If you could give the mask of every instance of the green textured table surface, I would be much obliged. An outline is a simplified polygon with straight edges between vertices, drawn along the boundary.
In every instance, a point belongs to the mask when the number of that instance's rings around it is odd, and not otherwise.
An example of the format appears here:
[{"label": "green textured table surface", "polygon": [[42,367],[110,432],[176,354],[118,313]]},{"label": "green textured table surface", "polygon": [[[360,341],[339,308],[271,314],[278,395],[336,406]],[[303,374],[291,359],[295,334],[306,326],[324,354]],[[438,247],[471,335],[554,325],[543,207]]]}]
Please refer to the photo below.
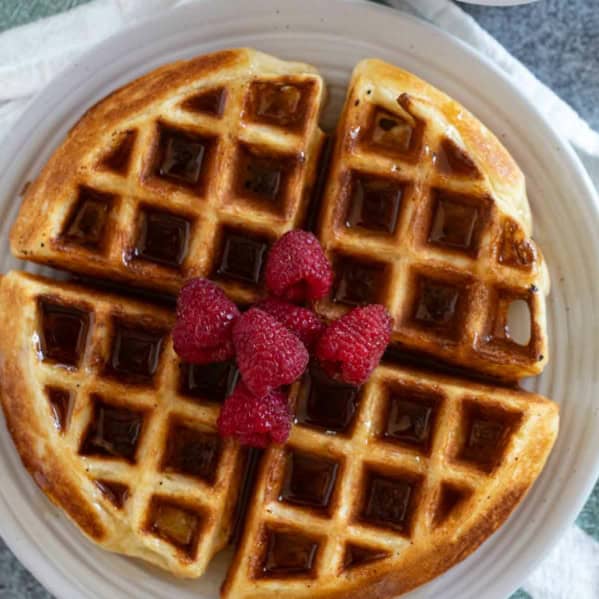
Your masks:
[{"label": "green textured table surface", "polygon": [[0,0],[0,31],[23,24],[61,12],[65,11],[77,6],[88,2],[90,0]]},{"label": "green textured table surface", "polygon": [[[599,13],[599,0],[544,0],[532,5],[501,9],[462,5],[473,17],[548,85],[571,104],[594,128],[599,129]],[[0,599],[51,599],[51,597],[19,563],[0,539]],[[83,4],[90,0],[0,0],[0,32]],[[599,483],[577,521],[578,526],[599,541]],[[511,599],[529,597],[522,590]]]}]

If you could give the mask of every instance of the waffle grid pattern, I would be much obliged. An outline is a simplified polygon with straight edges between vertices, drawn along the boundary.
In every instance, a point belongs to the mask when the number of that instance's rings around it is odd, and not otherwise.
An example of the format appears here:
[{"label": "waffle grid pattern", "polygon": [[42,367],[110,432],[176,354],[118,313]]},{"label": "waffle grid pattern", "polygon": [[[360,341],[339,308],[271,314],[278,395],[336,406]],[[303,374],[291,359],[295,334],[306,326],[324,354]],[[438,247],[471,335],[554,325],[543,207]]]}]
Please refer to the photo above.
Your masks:
[{"label": "waffle grid pattern", "polygon": [[[458,529],[458,523],[464,525],[483,495],[491,494],[494,484],[501,485],[503,473],[518,456],[520,437],[525,436],[537,416],[528,394],[464,385],[394,367],[380,367],[361,391],[354,422],[334,434],[326,427],[307,425],[300,417],[285,448],[270,448],[265,455],[256,503],[249,516],[244,542],[239,551],[245,560],[231,571],[225,597],[256,597],[286,590],[305,597],[313,583],[322,593],[340,577],[350,577],[359,569],[374,567],[382,559],[392,559],[394,569],[415,550],[432,543],[435,535]],[[305,460],[294,486],[291,454]],[[283,535],[286,549],[276,550],[276,535]],[[302,394],[297,385],[289,397],[294,401]],[[391,403],[398,402],[399,407],[391,411]],[[326,464],[337,464],[336,470]]]},{"label": "waffle grid pattern", "polygon": [[[545,298],[549,284],[543,257],[525,230],[528,225],[524,188],[519,187],[521,172],[472,117],[466,129],[478,127],[466,144],[455,125],[464,115],[454,102],[450,114],[442,111],[440,99],[398,70],[386,72],[378,61],[362,61],[353,76],[325,186],[317,229],[338,276],[332,297],[317,308],[327,318],[337,317],[348,305],[377,302],[386,304],[395,320],[394,343],[402,350],[417,351],[510,381],[539,373],[547,361]],[[27,196],[13,232],[13,249],[19,256],[105,278],[118,279],[172,293],[190,276],[214,277],[237,303],[248,304],[261,295],[261,272],[270,244],[286,231],[306,223],[309,202],[317,184],[323,135],[317,122],[324,95],[322,79],[307,66],[280,62],[250,51],[241,51],[242,62],[172,90],[172,94],[99,130],[92,122],[95,140],[59,192],[71,194],[54,204],[33,234],[27,224],[54,183],[44,172]],[[513,305],[529,323],[529,338],[512,335],[509,311]],[[493,182],[478,154],[496,151]],[[506,189],[497,190],[497,172],[507,168]],[[373,72],[383,73],[383,79],[374,81]]]},{"label": "waffle grid pattern", "polygon": [[[291,69],[284,75],[266,71],[261,75],[240,68],[208,79],[176,93],[166,101],[118,124],[118,128],[103,136],[84,159],[60,208],[48,216],[50,247],[35,251],[50,251],[50,261],[70,268],[91,270],[91,274],[115,277],[174,293],[188,276],[210,276],[219,280],[237,302],[255,301],[261,279],[262,260],[272,242],[285,232],[302,224],[316,175],[317,162],[323,137],[317,123],[323,92],[320,76]],[[246,239],[243,244],[235,234],[241,232]]]},{"label": "waffle grid pattern", "polygon": [[[100,127],[91,110],[28,192],[12,235],[13,251],[22,258],[173,294],[188,276],[207,276],[217,280],[236,303],[249,304],[261,295],[261,272],[270,244],[284,232],[305,224],[317,179],[325,181],[317,232],[337,274],[331,297],[315,307],[324,318],[335,318],[353,304],[386,303],[394,319],[393,345],[414,355],[426,354],[477,372],[512,380],[540,372],[547,359],[544,300],[549,284],[542,256],[528,236],[525,194],[515,164],[507,194],[496,193],[497,171],[480,157],[481,140],[463,140],[460,133],[470,127],[504,151],[485,129],[455,103],[407,73],[365,60],[355,70],[329,167],[317,173],[323,136],[317,124],[324,93],[321,79],[308,66],[281,62],[249,50],[231,51],[233,65],[221,68],[226,52],[203,58],[217,66],[198,79],[195,61],[168,66],[133,83],[129,91],[149,89],[161,72],[177,79],[180,66],[192,66],[192,81],[170,86],[169,94],[120,114],[113,97],[97,107],[118,114]],[[268,447],[259,465],[242,537],[221,596],[233,598],[357,596],[372,589],[375,577],[389,584],[380,594],[396,594],[432,578],[469,553],[505,519],[539,474],[557,432],[557,409],[550,401],[525,393],[386,364],[359,391],[322,377],[315,367],[288,392],[298,420],[285,447]],[[234,388],[239,374],[232,363],[202,367],[179,364],[167,333],[173,320],[170,311],[13,273],[22,291],[37,344],[35,404],[61,459],[66,454],[78,473],[84,501],[101,505],[110,516],[109,532],[126,540],[121,544],[96,540],[109,548],[148,559],[180,575],[198,577],[229,536],[243,462],[240,447],[215,435],[218,404]],[[512,335],[508,314],[514,301],[525,303],[530,316],[530,339],[520,344]],[[46,191],[57,188],[54,172],[68,169],[68,157],[76,163],[38,226],[31,226]],[[81,158],[72,154],[83,134],[91,137]],[[458,113],[440,111],[445,101]],[[457,122],[463,117],[471,120],[463,130]]]},{"label": "waffle grid pattern", "polygon": [[169,337],[172,314],[168,311],[121,302],[116,310],[111,300],[88,293],[27,282],[35,301],[30,304],[37,313],[33,318],[34,331],[38,329],[34,360],[41,391],[40,400],[48,421],[54,419],[54,431],[84,476],[97,483],[95,494],[105,508],[135,533],[150,552],[155,545],[173,569],[185,575],[199,575],[215,552],[226,544],[230,530],[241,451],[238,445],[229,440],[221,440],[215,429],[220,406],[212,401],[180,395],[182,369],[174,353]]},{"label": "waffle grid pattern", "polygon": [[[350,305],[376,302],[385,304],[395,319],[394,342],[408,349],[422,350],[455,363],[475,364],[477,368],[507,378],[539,373],[546,360],[545,301],[540,285],[539,252],[512,218],[499,212],[491,198],[488,184],[443,115],[434,107],[405,93],[390,98],[388,88],[358,75],[352,82],[334,155],[319,230],[320,239],[336,268],[337,280],[330,299],[321,303],[318,310],[328,317],[336,317]],[[508,312],[511,303],[518,301],[527,307],[530,319],[530,337],[520,344],[509,335]]]}]

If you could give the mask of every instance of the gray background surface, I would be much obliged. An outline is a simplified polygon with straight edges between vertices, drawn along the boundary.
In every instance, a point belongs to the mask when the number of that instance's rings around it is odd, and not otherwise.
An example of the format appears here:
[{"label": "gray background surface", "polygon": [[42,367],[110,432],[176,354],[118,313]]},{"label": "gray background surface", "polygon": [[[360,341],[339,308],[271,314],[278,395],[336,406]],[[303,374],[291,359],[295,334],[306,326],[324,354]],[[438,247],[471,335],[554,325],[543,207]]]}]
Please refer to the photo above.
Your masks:
[{"label": "gray background surface", "polygon": [[[542,80],[573,106],[594,128],[599,129],[599,0],[542,0],[537,3],[525,6],[506,8],[480,7],[462,4],[463,8],[536,74]],[[51,599],[51,597],[18,562],[0,539],[0,599]],[[90,0],[0,0],[0,31],[77,6]],[[578,520],[578,525],[599,540],[599,483]],[[525,593],[519,592],[513,597],[528,597]]]}]

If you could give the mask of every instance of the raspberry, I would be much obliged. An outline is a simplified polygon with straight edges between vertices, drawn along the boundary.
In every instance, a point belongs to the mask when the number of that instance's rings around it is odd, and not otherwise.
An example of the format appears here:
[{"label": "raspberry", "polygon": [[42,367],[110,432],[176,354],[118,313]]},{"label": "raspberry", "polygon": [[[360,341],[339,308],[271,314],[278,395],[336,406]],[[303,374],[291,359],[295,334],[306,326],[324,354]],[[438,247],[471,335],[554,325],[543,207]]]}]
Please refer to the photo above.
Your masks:
[{"label": "raspberry", "polygon": [[273,298],[269,298],[259,303],[256,307],[272,316],[298,337],[309,350],[321,335],[325,326],[315,313],[308,309]]},{"label": "raspberry", "polygon": [[313,234],[305,231],[295,230],[284,234],[274,245],[269,254],[265,271],[265,278],[268,289],[275,295],[289,301],[298,302],[305,300],[314,301],[327,295],[332,285],[333,273],[329,262],[325,255],[317,239]]},{"label": "raspberry", "polygon": [[326,373],[330,376],[339,378],[348,383],[359,385],[365,382],[379,362],[385,349],[389,342],[391,333],[392,319],[384,306],[374,304],[354,309],[330,325],[321,336],[316,348],[316,355]]},{"label": "raspberry", "polygon": [[177,303],[177,317],[173,332],[173,340],[176,353],[185,361],[200,364],[223,361],[233,357],[234,353],[232,338],[232,331],[233,325],[239,314],[237,307],[224,293],[220,288],[206,279],[196,278],[185,283],[180,292]]},{"label": "raspberry", "polygon": [[254,394],[261,397],[273,389],[293,382],[304,372],[309,359],[308,352],[299,339],[271,315],[255,307],[240,316],[233,328],[233,340],[237,356],[237,364],[245,385]]},{"label": "raspberry", "polygon": [[266,447],[272,442],[283,443],[287,440],[291,427],[291,416],[285,394],[279,391],[271,391],[266,396],[259,398],[251,393],[243,383],[239,383],[232,394],[225,400],[217,422],[219,432],[223,436],[230,436],[235,438],[242,444],[257,447]]}]

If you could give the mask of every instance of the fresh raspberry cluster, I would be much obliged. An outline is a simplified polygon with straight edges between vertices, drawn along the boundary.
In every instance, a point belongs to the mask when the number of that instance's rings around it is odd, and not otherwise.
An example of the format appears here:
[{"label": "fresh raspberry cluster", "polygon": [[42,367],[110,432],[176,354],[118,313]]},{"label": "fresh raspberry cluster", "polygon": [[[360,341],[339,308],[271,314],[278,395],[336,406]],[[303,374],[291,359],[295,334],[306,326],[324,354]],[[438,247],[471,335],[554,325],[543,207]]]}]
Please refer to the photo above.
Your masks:
[{"label": "fresh raspberry cluster", "polygon": [[333,278],[331,266],[315,236],[305,231],[291,231],[280,238],[270,251],[265,270],[266,287],[272,296],[242,313],[220,288],[206,279],[192,279],[185,284],[180,293],[177,305],[177,318],[173,333],[175,351],[187,362],[203,364],[228,360],[235,357],[241,378],[233,393],[225,400],[218,421],[220,435],[233,437],[243,444],[265,448],[270,442],[285,443],[291,428],[291,415],[283,388],[299,379],[308,365],[311,353],[329,376],[356,385],[364,383],[379,362],[390,338],[392,321],[386,309],[378,304],[355,309],[326,326],[312,310],[297,304],[320,300],[329,293]]}]

